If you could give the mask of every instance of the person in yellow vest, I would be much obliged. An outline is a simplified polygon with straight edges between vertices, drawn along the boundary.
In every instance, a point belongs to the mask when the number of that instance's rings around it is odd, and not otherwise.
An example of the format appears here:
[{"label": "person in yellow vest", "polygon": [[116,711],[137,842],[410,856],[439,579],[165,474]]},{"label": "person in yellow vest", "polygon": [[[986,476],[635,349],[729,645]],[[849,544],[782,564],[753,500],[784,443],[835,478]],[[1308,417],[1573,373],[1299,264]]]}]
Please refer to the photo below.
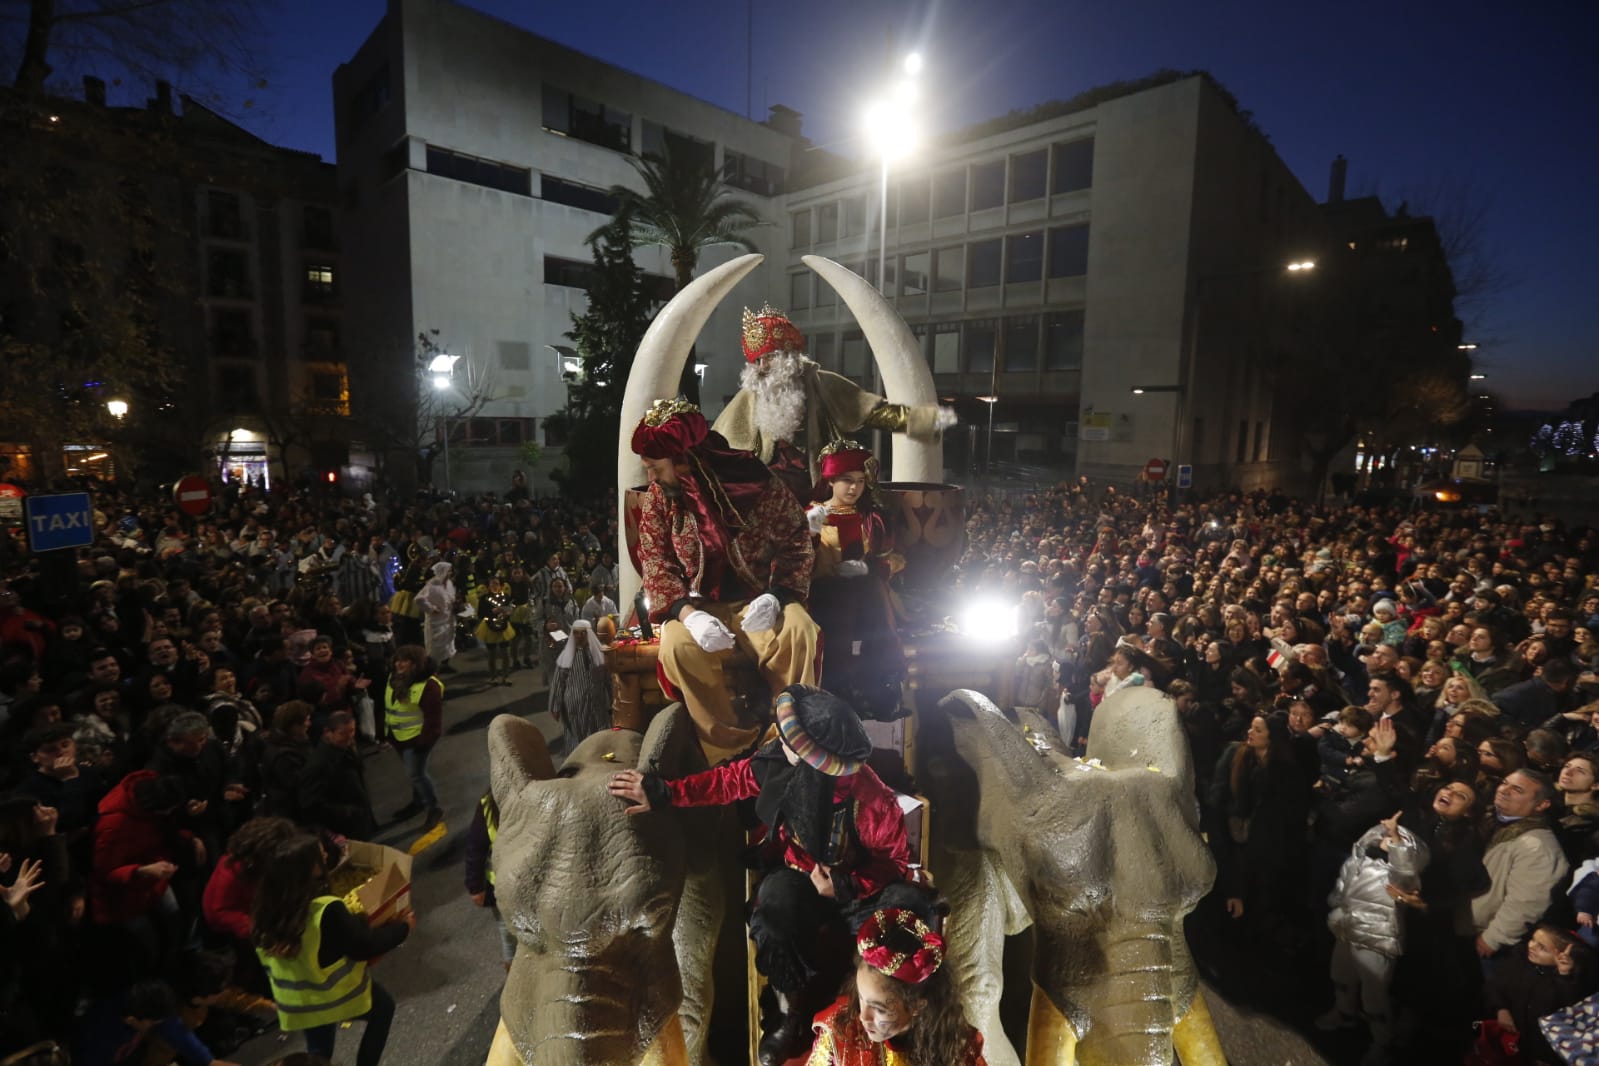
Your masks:
[{"label": "person in yellow vest", "polygon": [[305,1033],[306,1050],[331,1062],[339,1023],[364,1018],[366,1025],[356,1058],[357,1066],[376,1066],[380,1063],[395,1011],[394,999],[368,973],[368,962],[399,947],[416,926],[415,914],[409,911],[375,927],[349,911],[342,900],[330,894],[321,842],[312,834],[298,834],[277,846],[265,867],[252,907],[253,943],[268,976],[282,1031]]},{"label": "person in yellow vest", "polygon": [[464,874],[465,888],[473,904],[490,910],[497,922],[502,952],[502,960],[507,972],[514,957],[516,943],[499,913],[495,893],[495,876],[492,859],[492,848],[497,836],[499,811],[491,793],[486,791],[481,798],[465,838]]},{"label": "person in yellow vest", "polygon": [[432,672],[432,663],[424,647],[407,645],[396,650],[384,695],[385,720],[390,743],[400,754],[412,787],[412,801],[393,815],[396,822],[426,811],[425,832],[436,826],[443,817],[434,783],[427,772],[428,758],[442,731],[443,684]]}]

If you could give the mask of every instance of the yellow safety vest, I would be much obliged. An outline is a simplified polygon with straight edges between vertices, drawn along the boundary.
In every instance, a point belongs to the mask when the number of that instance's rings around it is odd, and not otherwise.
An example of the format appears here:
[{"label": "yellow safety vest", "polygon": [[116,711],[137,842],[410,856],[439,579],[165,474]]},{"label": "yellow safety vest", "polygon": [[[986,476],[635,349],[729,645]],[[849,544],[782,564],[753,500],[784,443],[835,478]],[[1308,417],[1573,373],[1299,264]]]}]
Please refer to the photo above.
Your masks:
[{"label": "yellow safety vest", "polygon": [[490,858],[487,865],[486,880],[491,887],[495,884],[495,875],[492,854],[492,849],[497,837],[497,809],[492,805],[490,795],[486,794],[480,799],[480,805],[484,818],[490,850]]},{"label": "yellow safety vest", "polygon": [[424,688],[429,681],[438,682],[442,699],[443,685],[433,676],[409,686],[406,700],[396,701],[392,680],[387,683],[385,689],[385,719],[389,734],[393,739],[404,742],[420,736],[424,723],[424,715],[420,703]]},{"label": "yellow safety vest", "polygon": [[365,962],[347,958],[338,959],[330,969],[322,969],[318,959],[321,942],[321,920],[327,905],[341,901],[333,896],[319,896],[312,901],[298,952],[292,957],[274,956],[257,947],[258,955],[268,974],[281,1029],[285,1031],[302,1030],[357,1018],[369,1011],[372,1003],[371,983]]}]

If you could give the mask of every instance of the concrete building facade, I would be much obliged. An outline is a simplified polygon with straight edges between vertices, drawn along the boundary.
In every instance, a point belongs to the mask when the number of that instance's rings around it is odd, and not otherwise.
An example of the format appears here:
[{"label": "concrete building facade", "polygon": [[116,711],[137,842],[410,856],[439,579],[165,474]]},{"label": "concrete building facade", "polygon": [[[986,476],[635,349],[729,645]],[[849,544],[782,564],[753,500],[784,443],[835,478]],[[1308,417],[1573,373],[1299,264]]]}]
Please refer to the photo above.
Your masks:
[{"label": "concrete building facade", "polygon": [[[391,453],[427,448],[448,423],[451,446],[448,475],[435,472],[434,483],[474,489],[505,489],[515,468],[527,466],[521,445],[532,440],[546,447],[532,480],[545,489],[561,445],[544,421],[566,404],[560,353],[573,313],[585,307],[584,277],[592,258],[583,238],[610,219],[609,186],[641,185],[629,156],[662,149],[703,152],[708,165],[733,167],[743,197],[772,222],[795,141],[780,132],[446,0],[391,0],[386,15],[355,56],[334,77],[338,166],[351,272],[361,283],[346,296],[362,386],[357,402],[392,422]],[[460,362],[436,427],[392,425],[415,402],[414,339],[425,331]],[[740,307],[731,301],[711,318],[698,345],[706,398],[737,389]],[[636,259],[669,293],[671,268],[662,249],[640,248]],[[780,231],[774,224],[751,233],[771,253],[782,254]],[[451,418],[476,390],[492,397],[466,419]],[[733,249],[714,249],[701,257],[701,270],[727,260]],[[746,301],[757,305],[766,295],[760,280]]]}]

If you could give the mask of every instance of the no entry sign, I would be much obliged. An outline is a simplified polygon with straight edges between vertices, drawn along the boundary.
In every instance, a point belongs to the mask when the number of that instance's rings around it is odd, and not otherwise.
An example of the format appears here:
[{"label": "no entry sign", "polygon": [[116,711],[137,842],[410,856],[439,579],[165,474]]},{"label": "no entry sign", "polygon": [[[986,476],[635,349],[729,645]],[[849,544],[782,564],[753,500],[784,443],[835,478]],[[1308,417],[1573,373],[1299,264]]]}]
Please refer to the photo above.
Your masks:
[{"label": "no entry sign", "polygon": [[196,475],[190,475],[179,480],[174,487],[174,499],[177,506],[184,514],[195,517],[205,514],[210,508],[212,500],[212,493],[206,480]]},{"label": "no entry sign", "polygon": [[1151,458],[1146,464],[1144,471],[1145,478],[1152,481],[1158,481],[1165,478],[1167,470],[1167,464],[1164,460],[1157,458]]},{"label": "no entry sign", "polygon": [[0,522],[9,525],[20,525],[23,513],[23,499],[27,493],[17,485],[0,482]]}]

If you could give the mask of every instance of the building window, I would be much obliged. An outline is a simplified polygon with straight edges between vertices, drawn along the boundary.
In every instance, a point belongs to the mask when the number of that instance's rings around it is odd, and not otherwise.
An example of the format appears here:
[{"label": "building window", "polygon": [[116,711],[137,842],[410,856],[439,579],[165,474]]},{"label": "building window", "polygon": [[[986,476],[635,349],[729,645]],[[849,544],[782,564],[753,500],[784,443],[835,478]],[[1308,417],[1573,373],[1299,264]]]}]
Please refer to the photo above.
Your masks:
[{"label": "building window", "polygon": [[349,416],[348,371],[340,364],[322,364],[311,368],[309,376],[310,385],[308,409],[310,414],[342,416]]},{"label": "building window", "polygon": [[811,305],[811,288],[812,274],[808,271],[791,275],[790,284],[789,310],[793,311],[810,309]]},{"label": "building window", "polygon": [[963,324],[963,346],[965,354],[966,370],[969,373],[990,373],[994,368],[997,338],[997,328],[994,319],[969,321]]},{"label": "building window", "polygon": [[791,216],[791,246],[795,249],[803,249],[811,246],[811,213],[809,209],[801,211],[793,212]]},{"label": "building window", "polygon": [[979,288],[999,285],[1001,281],[1002,257],[1002,241],[998,238],[985,241],[976,242],[968,246],[968,287]]},{"label": "building window", "polygon": [[928,290],[931,255],[928,251],[904,255],[902,276],[904,280],[903,296],[924,296]]},{"label": "building window", "polygon": [[[496,447],[517,446],[525,442],[536,440],[536,418],[500,418],[479,416],[449,420],[449,438],[452,446],[478,447]],[[553,446],[564,443],[564,435],[552,431],[552,426],[546,423],[546,443]]]},{"label": "building window", "polygon": [[222,365],[217,368],[217,391],[216,402],[221,411],[228,414],[255,413],[261,409],[256,370],[250,366]]},{"label": "building window", "polygon": [[317,361],[340,361],[340,335],[339,322],[334,319],[308,317],[305,321],[305,355],[308,360]]},{"label": "building window", "polygon": [[847,198],[843,201],[844,237],[860,236],[866,232],[866,206],[864,196],[855,196]]},{"label": "building window", "polygon": [[385,64],[363,83],[351,98],[348,110],[349,119],[345,131],[345,140],[349,140],[361,129],[369,118],[383,109],[392,98],[389,67]]},{"label": "building window", "polygon": [[326,264],[307,264],[303,289],[303,298],[309,302],[323,302],[333,299],[336,293],[333,266]]},{"label": "building window", "polygon": [[[822,278],[816,277],[814,284],[815,290],[813,306],[819,309],[837,307],[839,302],[836,290]],[[841,263],[850,272],[860,275],[862,270],[862,263]]]},{"label": "building window", "polygon": [[728,149],[724,149],[723,178],[727,185],[762,196],[775,196],[782,194],[785,175],[784,168],[763,160]]},{"label": "building window", "polygon": [[207,249],[207,293],[213,297],[240,299],[250,299],[252,294],[248,257],[243,251],[229,248],[212,247]]},{"label": "building window", "polygon": [[1039,354],[1039,320],[1037,316],[1020,316],[1005,319],[1004,324],[1004,371],[1009,372],[1029,372],[1038,370]]},{"label": "building window", "polygon": [[1088,257],[1089,223],[1053,228],[1049,231],[1049,268],[1048,275],[1051,279],[1084,276],[1087,271]]},{"label": "building window", "polygon": [[1042,276],[1044,252],[1044,237],[1041,229],[1024,233],[1008,235],[1005,239],[1005,279],[1007,284],[1027,282],[1038,282]]},{"label": "building window", "polygon": [[928,223],[930,215],[930,195],[928,179],[924,176],[916,179],[908,179],[900,183],[899,190],[900,209],[899,226],[909,226]]},{"label": "building window", "polygon": [[303,208],[302,218],[303,224],[303,242],[306,248],[324,250],[337,250],[337,243],[332,212],[328,208],[312,205],[308,205]]},{"label": "building window", "polygon": [[544,260],[544,278],[545,284],[581,289],[587,291],[593,280],[593,263],[546,256]]},{"label": "building window", "polygon": [[1244,462],[1247,454],[1248,438],[1248,420],[1239,420],[1237,428],[1237,433],[1235,441],[1235,462],[1240,463]]},{"label": "building window", "polygon": [[879,261],[877,257],[868,258],[866,262],[866,271],[865,276],[869,283],[886,295],[891,296],[895,295],[897,257],[890,256],[884,260],[883,265],[886,275],[886,284],[879,284],[878,273]]},{"label": "building window", "polygon": [[516,371],[527,371],[531,369],[531,358],[530,343],[523,341],[506,341],[502,340],[497,343],[499,362],[502,369]]},{"label": "building window", "polygon": [[816,243],[820,245],[829,243],[838,239],[839,209],[837,202],[830,201],[820,204],[817,209],[817,222]]},{"label": "building window", "polygon": [[809,351],[809,356],[823,368],[829,370],[835,370],[834,364],[836,341],[836,335],[829,331],[813,335],[808,339]]},{"label": "building window", "polygon": [[965,256],[962,247],[956,246],[935,250],[934,257],[933,291],[938,292],[958,291],[964,286],[965,272]]},{"label": "building window", "polygon": [[548,131],[623,152],[631,150],[632,117],[630,113],[609,107],[597,101],[545,84],[542,91],[543,103],[543,127]]},{"label": "building window", "polygon": [[964,214],[966,207],[966,172],[964,168],[936,174],[933,180],[933,217],[944,218]]},{"label": "building window", "polygon": [[715,148],[714,143],[700,139],[646,119],[642,124],[643,145],[642,154],[664,158],[669,157],[680,163],[685,163],[697,170],[714,173],[715,161]]},{"label": "building window", "polygon": [[1085,312],[1079,309],[1051,313],[1045,316],[1044,328],[1045,369],[1050,371],[1079,370],[1083,362]]},{"label": "building window", "polygon": [[1033,152],[1011,157],[1010,166],[1009,202],[1018,203],[1042,198],[1045,194],[1047,173],[1047,152],[1041,149]]},{"label": "building window", "polygon": [[254,335],[252,314],[246,310],[222,308],[216,308],[211,311],[211,327],[212,355],[217,358],[244,359],[253,359],[259,354]]},{"label": "building window", "polygon": [[986,163],[974,165],[971,169],[971,210],[975,212],[1004,206],[1006,160],[1001,159]]},{"label": "building window", "polygon": [[869,350],[862,333],[856,329],[845,333],[842,342],[841,375],[862,382],[866,377],[868,368]]},{"label": "building window", "polygon": [[1053,175],[1050,192],[1057,194],[1073,192],[1091,188],[1094,151],[1094,139],[1090,137],[1053,146]]},{"label": "building window", "polygon": [[936,323],[932,328],[932,369],[935,374],[951,374],[960,372],[960,348],[961,326],[957,322]]},{"label": "building window", "polygon": [[546,201],[573,207],[605,215],[615,215],[618,208],[617,200],[605,190],[564,180],[544,174],[541,178],[540,198]]},{"label": "building window", "polygon": [[430,145],[426,152],[427,171],[432,174],[522,196],[531,196],[531,170],[464,154]]},{"label": "building window", "polygon": [[212,237],[231,240],[242,240],[246,238],[240,197],[235,193],[218,190],[210,190],[207,195],[208,235]]}]

